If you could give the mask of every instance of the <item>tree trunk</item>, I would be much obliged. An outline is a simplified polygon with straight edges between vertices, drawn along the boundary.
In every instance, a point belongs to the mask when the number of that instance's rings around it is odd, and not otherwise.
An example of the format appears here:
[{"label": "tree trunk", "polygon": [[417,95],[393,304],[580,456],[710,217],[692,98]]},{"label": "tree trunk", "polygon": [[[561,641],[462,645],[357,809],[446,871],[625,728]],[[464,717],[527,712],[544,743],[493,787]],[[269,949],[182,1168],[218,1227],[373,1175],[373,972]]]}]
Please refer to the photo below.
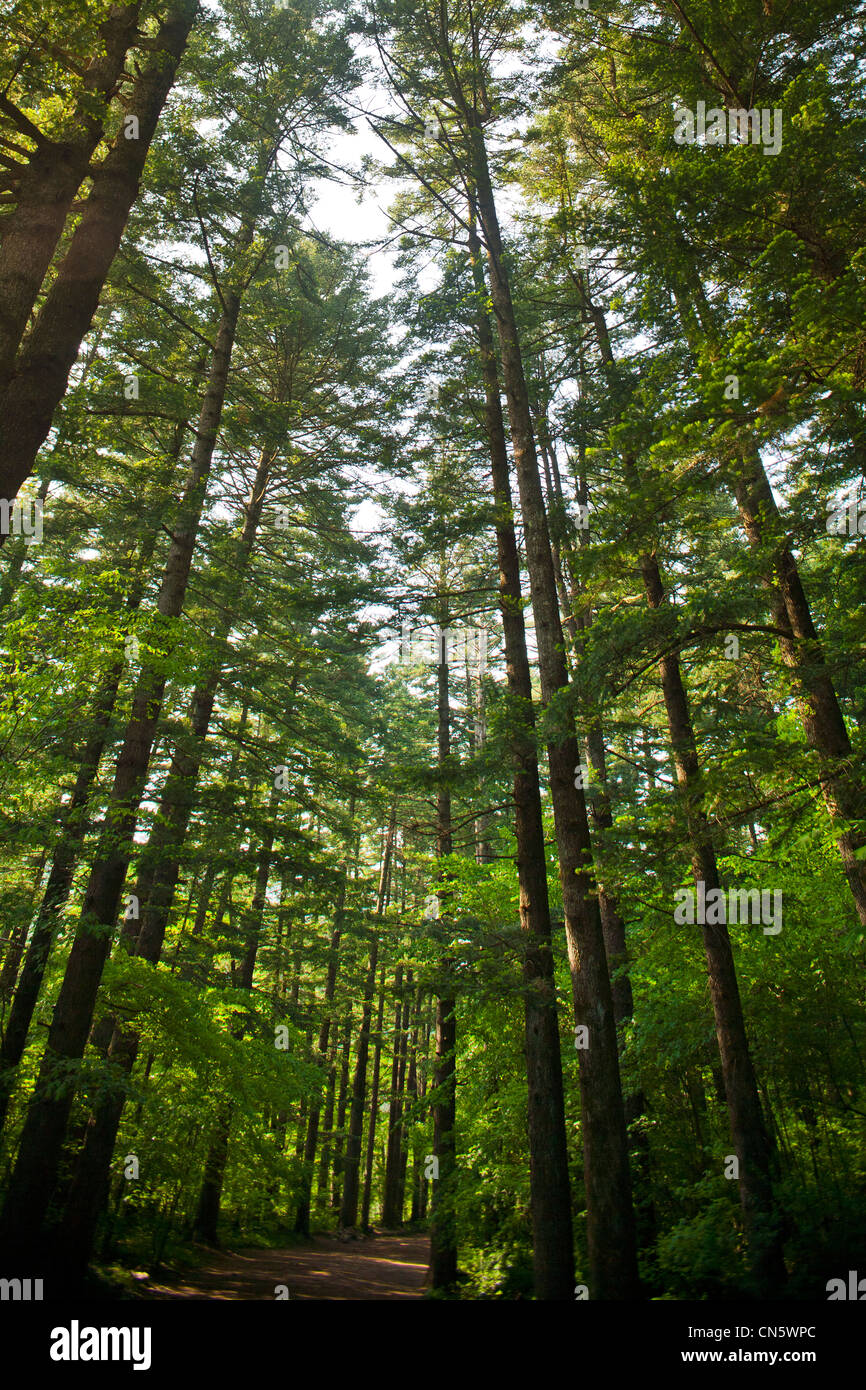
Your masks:
[{"label": "tree trunk", "polygon": [[[458,1257],[456,1209],[456,1002],[450,984],[453,962],[447,955],[441,963],[441,979],[437,993],[435,1094],[433,1108],[433,1156],[438,1167],[438,1174],[434,1175],[430,1231],[430,1279],[433,1290],[449,1291],[455,1286],[458,1274]],[[451,759],[451,725],[447,647],[443,641],[437,671],[437,724],[438,768],[443,773]],[[448,782],[440,777],[437,793],[437,854],[440,859],[453,854],[451,795]],[[438,894],[441,911],[448,902],[447,875],[443,874]],[[440,556],[440,594],[447,591],[444,556]],[[448,627],[447,605],[439,615],[441,628]]]},{"label": "tree trunk", "polygon": [[[403,1016],[403,1026],[404,1044],[399,1085],[403,1103],[402,1121],[403,1125],[403,1138],[399,1176],[399,1200],[401,1213],[405,1205],[407,1172],[409,1154],[408,1131],[408,1122],[413,1118],[411,1109],[417,1086],[417,1051],[420,1004],[420,991],[415,990],[412,971],[407,969],[406,986],[407,990]],[[410,1016],[411,1020],[411,1039],[410,1034]]]},{"label": "tree trunk", "polygon": [[798,703],[808,745],[818,753],[822,772],[822,793],[835,832],[839,853],[860,922],[866,926],[866,835],[862,828],[866,814],[862,785],[852,770],[853,751],[843,715],[794,556],[786,541],[778,539],[785,531],[757,446],[738,451],[734,489],[745,531],[753,550],[761,551],[770,537],[772,566],[791,636],[779,639],[783,661],[793,673],[800,689]]},{"label": "tree trunk", "polygon": [[[725,924],[704,924],[701,928],[733,1144],[739,1165],[739,1192],[755,1275],[765,1288],[774,1289],[786,1280],[772,1184],[773,1151],[764,1120],[745,1027],[730,940]],[[703,882],[706,892],[720,887],[716,856],[702,806],[701,774],[691,717],[678,655],[674,653],[661,659],[659,669],[677,780],[684,805],[695,884]],[[657,611],[666,599],[655,553],[643,553],[638,561],[649,607]],[[597,335],[603,363],[613,385],[617,370],[606,328]],[[634,458],[624,458],[627,482],[635,489],[639,483]]]},{"label": "tree trunk", "polygon": [[559,1034],[538,763],[534,740],[534,708],[523,611],[519,556],[515,534],[506,442],[492,332],[485,305],[487,297],[480,246],[474,232],[470,243],[476,298],[476,322],[485,393],[485,426],[490,450],[499,570],[499,605],[502,618],[509,693],[515,707],[514,727],[525,731],[513,740],[515,823],[521,928],[525,935],[523,967],[530,1168],[536,1298],[543,1299],[573,1299],[574,1271],[570,1189]]},{"label": "tree trunk", "polygon": [[[626,1129],[610,983],[598,903],[592,882],[592,857],[585,797],[574,781],[579,758],[572,717],[563,711],[549,730],[547,748],[576,1024],[587,1031],[588,1045],[579,1052],[590,1287],[593,1298],[630,1299],[639,1296],[635,1228]],[[472,168],[490,270],[490,292],[496,320],[523,520],[527,563],[537,642],[542,701],[546,708],[569,685],[559,603],[520,346],[483,136],[473,111],[464,110],[471,142]]]},{"label": "tree trunk", "polygon": [[[334,924],[331,936],[323,1005],[323,1013],[317,1041],[317,1053],[319,1062],[326,1069],[331,1027],[331,1020],[338,965],[338,956],[344,918],[348,865],[344,862],[341,882],[335,909]],[[302,1186],[295,1223],[295,1232],[307,1237],[310,1233],[311,1186],[319,1133],[320,1106],[318,1098],[314,1097],[311,1101],[303,1153],[304,1168],[301,1182]]]},{"label": "tree trunk", "polygon": [[218,1227],[223,1183],[227,1161],[233,1107],[229,1101],[220,1109],[208,1151],[193,1224],[193,1236],[202,1243],[214,1247],[218,1247]]},{"label": "tree trunk", "polygon": [[[91,60],[83,76],[81,93],[62,140],[50,140],[31,127],[36,146],[16,180],[15,205],[3,218],[0,245],[0,398],[14,372],[16,355],[80,185],[86,177],[93,154],[103,136],[106,113],[124,69],[127,54],[136,39],[141,0],[127,5],[112,5],[99,29],[104,47]],[[0,101],[0,111],[14,120],[18,110],[4,96]]]},{"label": "tree trunk", "polygon": [[138,139],[127,139],[123,128],[96,172],[77,226],[6,389],[0,395],[0,499],[12,499],[32,471],[38,451],[49,432],[54,411],[65,393],[69,374],[90,325],[139,188],[142,170],[164,103],[173,84],[198,8],[198,0],[178,0],[151,43],[150,54],[134,84],[127,113],[138,121]]},{"label": "tree trunk", "polygon": [[345,1136],[344,1132],[349,1080],[350,1054],[352,1035],[352,1018],[350,1013],[347,1017],[344,1030],[341,1058],[339,1089],[337,1108],[336,1131],[334,1139],[333,1164],[331,1196],[331,1206],[335,1209],[340,1209],[343,1178]]},{"label": "tree trunk", "polygon": [[[13,993],[18,977],[18,972],[28,935],[29,919],[23,915],[19,925],[11,931],[11,935],[7,939],[7,945],[4,953],[2,971],[0,971],[0,1000],[5,1000]],[[0,1046],[0,1058],[4,1049]],[[17,1060],[21,1057],[19,1050]]]},{"label": "tree trunk", "polygon": [[324,1205],[327,1199],[328,1180],[330,1169],[330,1149],[332,1137],[336,1084],[336,1065],[338,1024],[335,1020],[333,1039],[329,1048],[327,1080],[325,1090],[325,1102],[321,1126],[322,1144],[318,1170],[316,1202],[318,1207]]},{"label": "tree trunk", "polygon": [[386,1157],[382,1214],[382,1223],[385,1228],[392,1229],[402,1225],[402,1204],[399,1181],[402,1152],[402,1097],[400,1084],[403,1002],[402,996],[403,978],[403,965],[398,963],[395,976],[395,1011]]},{"label": "tree trunk", "polygon": [[[836,834],[837,846],[860,922],[866,926],[866,833],[863,828],[866,808],[861,781],[852,770],[853,752],[845,721],[797,565],[756,442],[750,433],[742,430],[727,459],[723,460],[723,472],[735,497],[746,534],[753,551],[766,553],[778,587],[791,636],[780,639],[781,656],[799,684],[799,708],[808,744],[820,755],[823,798]],[[713,309],[686,246],[681,247],[689,291],[673,290],[687,339],[693,347],[701,333],[708,340],[714,357],[720,353]]]},{"label": "tree trunk", "polygon": [[[232,617],[243,595],[246,574],[254,548],[276,451],[266,448],[260,452],[256,473],[245,507],[243,529],[231,556],[228,592],[222,600],[222,612],[212,637],[212,645],[190,703],[188,731],[178,740],[160,800],[160,808],[147,843],[140,857],[136,890],[141,912],[141,936],[151,939],[156,954],[146,958],[158,961],[179,878],[180,856],[193,809],[199,772],[208,752],[207,742],[214,705],[222,678]],[[295,668],[291,684],[291,698],[295,696],[300,673]]]},{"label": "tree trunk", "polygon": [[373,1071],[365,1163],[365,1171],[361,1213],[361,1230],[366,1233],[370,1231],[370,1214],[375,1154],[375,1142],[377,1123],[377,1112],[380,1090],[380,1074],[384,1012],[386,972],[384,966],[380,983]]},{"label": "tree trunk", "polygon": [[[205,1165],[194,1224],[194,1235],[209,1245],[217,1245],[222,1189],[227,1161],[233,1105],[230,1100],[221,1106]],[[258,856],[257,870],[252,901],[245,925],[245,946],[235,987],[248,993],[252,991],[257,953],[263,930],[263,921],[272,861],[273,843],[276,831],[277,793],[272,790],[267,813],[267,822]],[[243,1038],[245,1023],[242,1017],[232,1028],[234,1038]]]},{"label": "tree trunk", "polygon": [[[426,1112],[427,1072],[430,1038],[432,1029],[429,998],[424,1021],[420,1066],[416,1055],[415,1060],[415,1080],[414,1091],[416,1114]],[[425,1174],[425,1157],[422,1148],[418,1146],[422,1141],[416,1140],[413,1171],[413,1189],[410,1220],[413,1224],[423,1220],[426,1215],[427,1181]],[[420,1020],[422,1001],[422,991],[418,990],[418,1011]]]},{"label": "tree trunk", "polygon": [[[88,830],[88,822],[84,812],[93,787],[104,751],[124,667],[119,661],[107,673],[94,703],[91,731],[83,752],[71,798],[62,815],[61,838],[53,854],[51,870],[28,947],[24,966],[0,1050],[0,1132],[3,1128],[14,1083],[14,1073],[23,1053],[62,910],[70,894],[76,865]],[[139,558],[137,579],[126,601],[126,611],[131,614],[139,608],[149,565],[156,543],[155,530]],[[176,439],[179,451],[182,434],[180,430]]]},{"label": "tree trunk", "polygon": [[[754,1271],[765,1292],[778,1288],[786,1279],[772,1185],[773,1151],[764,1120],[747,1038],[731,945],[726,924],[704,924],[701,928],[733,1144],[739,1165],[739,1192]],[[696,886],[702,882],[706,893],[720,888],[717,860],[702,807],[701,776],[693,728],[678,655],[662,657],[659,667],[678,783],[684,803]],[[649,607],[658,609],[665,599],[656,557],[645,553],[640,561]]]},{"label": "tree trunk", "polygon": [[[18,1155],[0,1221],[0,1232],[10,1248],[27,1250],[29,1241],[36,1239],[53,1193],[62,1145],[74,1093],[68,1072],[68,1063],[82,1057],[93,1018],[93,1010],[104,964],[108,955],[133,844],[139,802],[144,786],[167,678],[165,661],[143,668],[135,692],[132,711],[118,760],[106,821],[82,905],[81,920],[67,964],[37,1082],[24,1125]],[[157,607],[167,657],[177,641],[177,620],[182,612],[211,463],[220,422],[240,305],[239,295],[227,289],[185,490],[166,562]]]},{"label": "tree trunk", "polygon": [[[565,501],[557,458],[544,411],[540,415],[539,433],[545,455],[548,492],[554,503],[551,513],[551,539],[558,584],[569,619],[567,624],[578,672],[592,621],[592,611],[587,605],[576,576],[572,549],[573,535],[566,524]],[[606,885],[603,872],[597,873],[599,910],[611,984],[614,1017],[622,1057],[623,1049],[623,1027],[633,1017],[633,995],[628,970],[626,927],[616,896]],[[641,1128],[634,1133],[631,1128],[644,1112],[646,1102],[641,1088],[623,1096],[625,1120],[631,1138],[637,1239],[640,1249],[653,1249],[657,1232],[655,1211],[650,1190],[650,1159],[647,1135]],[[585,750],[594,780],[588,797],[595,842],[600,856],[606,838],[613,826],[613,813],[608,789],[603,727],[601,718],[592,711],[585,720]],[[584,473],[576,481],[576,501],[586,508],[589,496]],[[580,548],[591,544],[587,527],[578,531]]]},{"label": "tree trunk", "polygon": [[[367,1068],[372,1010],[380,939],[375,927],[365,987],[352,1093],[349,1128],[343,1172],[343,1186],[340,1213],[340,1228],[352,1232],[356,1227],[359,1192],[359,1173],[365,1106]],[[375,916],[381,918],[384,912],[396,827],[396,806],[392,810],[384,849]]]},{"label": "tree trunk", "polygon": [[[476,639],[476,656],[473,745],[477,753],[482,753],[486,743],[487,731],[483,674],[485,669],[485,659],[487,632],[485,627],[483,634],[484,645]],[[487,811],[475,818],[474,824],[475,846],[475,859],[478,864],[489,864],[493,862],[493,851],[490,839],[491,817]],[[471,672],[467,658],[467,706],[471,698]],[[479,794],[484,795],[483,779],[479,788]]]},{"label": "tree trunk", "polygon": [[430,1232],[431,1246],[430,1274],[433,1289],[448,1291],[456,1285],[458,1275],[455,1206],[456,1160],[456,1005],[453,997],[444,992],[436,1000],[436,1059],[434,1073],[433,1154],[438,1163],[438,1177],[434,1176]]}]

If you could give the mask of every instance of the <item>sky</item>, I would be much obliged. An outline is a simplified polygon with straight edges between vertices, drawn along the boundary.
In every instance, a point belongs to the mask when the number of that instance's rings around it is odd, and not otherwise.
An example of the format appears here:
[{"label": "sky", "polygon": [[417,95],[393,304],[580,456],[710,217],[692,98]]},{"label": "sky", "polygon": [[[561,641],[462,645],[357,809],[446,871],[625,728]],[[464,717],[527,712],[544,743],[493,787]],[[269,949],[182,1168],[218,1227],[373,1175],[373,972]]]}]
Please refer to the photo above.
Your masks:
[{"label": "sky", "polygon": [[[363,187],[335,179],[319,179],[316,199],[311,208],[311,221],[317,230],[341,240],[358,244],[383,242],[393,236],[395,230],[385,210],[399,187],[391,179]],[[338,132],[327,156],[333,163],[348,169],[359,170],[363,156],[382,158],[388,150],[370,128],[365,118],[357,117],[353,123],[355,134]],[[384,247],[372,245],[369,251],[369,264],[373,296],[378,297],[388,292],[394,283],[395,271],[393,254]]]},{"label": "sky", "polygon": [[[328,153],[328,160],[348,171],[345,179],[332,178],[319,180],[316,199],[311,206],[310,221],[317,231],[366,247],[371,293],[374,298],[389,294],[397,279],[395,238],[401,235],[388,216],[387,208],[399,191],[400,182],[393,179],[352,182],[350,170],[359,171],[363,157],[384,160],[390,158],[387,148],[376,135],[365,117],[359,115],[353,121],[354,134],[339,131]],[[368,497],[353,513],[350,524],[353,531],[360,535],[381,530],[385,520],[383,510],[374,497]],[[386,644],[386,650],[375,664],[379,666],[397,658],[397,641]],[[383,610],[372,611],[366,616],[371,619],[383,617]],[[380,481],[375,469],[371,468],[369,482]]]}]

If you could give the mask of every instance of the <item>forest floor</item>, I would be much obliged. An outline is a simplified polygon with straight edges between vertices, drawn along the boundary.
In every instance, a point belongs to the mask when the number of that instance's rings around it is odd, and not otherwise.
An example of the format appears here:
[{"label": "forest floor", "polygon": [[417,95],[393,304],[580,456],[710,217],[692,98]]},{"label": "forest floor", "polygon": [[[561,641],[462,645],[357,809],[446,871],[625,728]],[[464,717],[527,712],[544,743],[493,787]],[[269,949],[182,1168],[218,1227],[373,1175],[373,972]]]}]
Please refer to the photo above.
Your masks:
[{"label": "forest floor", "polygon": [[421,1236],[379,1235],[372,1238],[346,1242],[324,1235],[296,1247],[274,1250],[248,1249],[212,1253],[197,1268],[182,1275],[173,1275],[167,1280],[153,1279],[141,1290],[142,1298],[165,1300],[274,1300],[276,1285],[286,1285],[291,1299],[343,1300],[367,1300],[421,1298],[429,1259],[429,1238]]}]

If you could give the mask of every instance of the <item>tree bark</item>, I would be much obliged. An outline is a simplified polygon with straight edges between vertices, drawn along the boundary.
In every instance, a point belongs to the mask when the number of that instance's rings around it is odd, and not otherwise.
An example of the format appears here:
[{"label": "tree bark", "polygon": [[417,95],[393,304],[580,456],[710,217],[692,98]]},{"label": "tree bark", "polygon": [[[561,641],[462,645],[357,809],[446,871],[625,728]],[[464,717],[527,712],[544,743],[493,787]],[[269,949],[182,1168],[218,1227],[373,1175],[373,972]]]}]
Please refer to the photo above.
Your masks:
[{"label": "tree bark", "polygon": [[382,1216],[383,1227],[393,1229],[402,1225],[402,1204],[399,1181],[402,1152],[402,1097],[400,1085],[401,1056],[403,1043],[402,1025],[403,1009],[402,989],[403,985],[403,965],[398,963],[395,975],[395,1013],[388,1123]]},{"label": "tree bark", "polygon": [[[218,1227],[223,1183],[228,1156],[231,1124],[234,1108],[230,1099],[221,1106],[207,1156],[194,1224],[194,1235],[206,1244],[218,1245]],[[263,930],[263,922],[276,828],[277,793],[272,790],[267,813],[267,821],[258,856],[253,896],[244,931],[244,951],[234,987],[248,993],[252,992],[257,954]],[[232,1028],[233,1037],[243,1038],[246,1026],[242,1016]]]},{"label": "tree bark", "polygon": [[863,788],[853,769],[853,749],[822,644],[816,629],[797,563],[783,535],[784,527],[757,446],[738,450],[733,488],[748,540],[753,550],[762,551],[770,540],[772,568],[791,635],[779,639],[782,658],[796,679],[799,690],[798,703],[807,742],[820,756],[822,796],[834,828],[840,857],[860,922],[866,926],[866,833],[863,828],[866,815]]},{"label": "tree bark", "polygon": [[[448,1292],[455,1287],[458,1276],[458,1237],[456,1221],[456,1002],[450,983],[454,962],[446,955],[441,965],[441,980],[437,992],[435,1093],[433,1107],[433,1156],[438,1166],[438,1174],[434,1175],[430,1230],[430,1280],[433,1289]],[[437,752],[440,774],[447,768],[451,753],[449,674],[447,647],[443,641],[437,671]],[[440,777],[437,793],[437,855],[441,859],[453,854],[451,796],[448,782]],[[448,904],[447,877],[443,875],[438,895],[441,910]],[[440,589],[445,592],[445,564],[443,556],[440,561]],[[443,630],[448,625],[447,608],[439,616]]]},{"label": "tree bark", "polygon": [[[139,801],[144,787],[167,678],[166,661],[145,665],[136,687],[132,711],[118,759],[106,819],[82,905],[81,919],[67,964],[36,1085],[24,1125],[18,1154],[0,1221],[0,1234],[10,1248],[27,1251],[29,1242],[36,1240],[54,1191],[63,1140],[74,1094],[69,1065],[83,1056],[104,964],[108,955],[134,841]],[[240,305],[239,294],[226,289],[224,313],[218,331],[188,476],[156,606],[165,657],[177,642],[177,620],[182,612],[208,479],[220,423]]]},{"label": "tree bark", "polygon": [[208,1150],[193,1225],[193,1236],[202,1243],[212,1247],[219,1247],[218,1228],[223,1183],[228,1156],[233,1107],[229,1101],[223,1105],[219,1111],[213,1135]]},{"label": "tree bark", "polygon": [[322,1144],[318,1170],[317,1187],[317,1205],[323,1205],[323,1194],[327,1193],[330,1164],[330,1152],[335,1101],[337,1040],[338,1027],[335,1021],[334,1037],[329,1049],[327,1080],[325,1090],[325,1101],[321,1126]]},{"label": "tree bark", "polygon": [[[565,501],[555,448],[547,423],[545,409],[539,409],[539,436],[544,456],[549,498],[553,499],[550,524],[553,557],[576,666],[578,675],[593,617],[576,574],[573,549],[573,532],[566,522]],[[623,1026],[633,1017],[633,995],[628,970],[626,924],[617,899],[605,881],[604,872],[597,872],[599,910],[610,978],[614,1017],[622,1057],[623,1053]],[[645,1098],[640,1087],[623,1097],[626,1124],[631,1138],[637,1239],[640,1249],[653,1249],[657,1232],[655,1210],[650,1191],[650,1155],[646,1132],[631,1128],[645,1111]],[[601,850],[614,822],[608,787],[603,727],[600,715],[591,709],[584,719],[584,749],[594,778],[588,797],[594,844]],[[576,480],[576,501],[586,508],[590,500],[584,472]],[[589,529],[581,527],[578,533],[580,549],[590,545]]]},{"label": "tree bark", "polygon": [[152,42],[149,57],[135,81],[128,111],[138,122],[138,139],[127,139],[123,129],[99,167],[72,238],[6,388],[0,394],[0,498],[12,501],[33,469],[38,451],[48,434],[54,412],[66,390],[69,374],[88,330],[138,192],[145,160],[198,10],[198,0],[177,0]]},{"label": "tree bark", "polygon": [[380,1090],[380,1075],[385,996],[385,970],[383,966],[379,992],[377,1023],[375,1038],[373,1070],[365,1162],[365,1171],[363,1193],[361,1207],[361,1230],[365,1233],[370,1231],[370,1214],[375,1154],[375,1142],[377,1123],[377,1112]]},{"label": "tree bark", "polygon": [[[822,794],[835,832],[838,850],[860,922],[866,926],[866,834],[866,801],[861,780],[853,770],[853,751],[822,643],[816,629],[802,580],[754,437],[746,430],[740,432],[721,469],[734,495],[749,543],[754,551],[766,554],[780,594],[790,636],[780,639],[781,655],[799,686],[798,704],[808,744],[818,753],[822,774]],[[715,358],[721,352],[713,307],[708,302],[700,276],[691,259],[691,251],[678,239],[688,290],[673,290],[686,336],[692,347],[703,334]]]},{"label": "tree bark", "polygon": [[438,1163],[438,1177],[434,1177],[430,1231],[431,1251],[430,1275],[433,1289],[447,1291],[453,1289],[458,1279],[458,1256],[455,1211],[456,1151],[456,1004],[453,997],[445,993],[436,998],[436,1058],[434,1072],[433,1153]]},{"label": "tree bark", "polygon": [[589,1045],[579,1051],[584,1172],[587,1207],[587,1239],[592,1297],[629,1300],[639,1296],[634,1215],[615,1021],[598,901],[592,882],[592,857],[585,797],[574,781],[580,758],[571,714],[561,707],[555,715],[549,707],[569,684],[558,596],[519,339],[483,135],[475,112],[464,104],[463,113],[471,146],[472,172],[490,272],[490,291],[496,322],[524,528],[526,556],[538,649],[542,701],[551,722],[547,748],[576,1024],[587,1029]]},{"label": "tree bark", "polygon": [[[773,1191],[773,1150],[765,1124],[747,1038],[730,939],[726,924],[704,924],[701,928],[733,1144],[739,1165],[739,1192],[754,1271],[765,1293],[778,1288],[786,1278]],[[685,809],[695,884],[704,883],[706,893],[720,888],[717,860],[702,807],[701,775],[692,723],[678,655],[662,657],[659,668],[677,778]],[[657,611],[665,599],[656,557],[645,553],[640,562],[649,606]]]},{"label": "tree bark", "polygon": [[[420,1002],[420,992],[415,990],[412,971],[408,968],[406,979],[406,995],[403,1014],[403,1034],[404,1040],[399,1081],[399,1087],[403,1102],[402,1119],[403,1137],[399,1175],[399,1205],[402,1213],[405,1205],[406,1195],[406,1182],[409,1154],[408,1131],[408,1120],[411,1116],[412,1099],[416,1091],[416,1064]],[[411,1021],[411,1040],[410,1035],[410,1017]]]},{"label": "tree bark", "polygon": [[[778,1288],[786,1280],[773,1188],[774,1154],[764,1121],[744,1021],[731,945],[726,924],[703,924],[701,929],[733,1143],[739,1166],[739,1193],[754,1272],[764,1289]],[[704,882],[706,892],[720,887],[716,856],[702,804],[701,772],[689,706],[678,655],[674,653],[660,659],[659,670],[677,780],[685,812],[695,884]],[[666,600],[656,554],[643,552],[639,565],[649,608],[656,612]],[[613,386],[616,378],[616,366],[606,329],[597,334],[603,365]],[[639,480],[635,460],[626,455],[624,462],[627,482],[636,489]]]},{"label": "tree bark", "polygon": [[[380,939],[379,931],[374,927],[374,931],[365,986],[352,1092],[349,1127],[343,1170],[343,1184],[340,1211],[340,1228],[346,1231],[354,1231],[357,1221],[360,1160],[364,1119],[367,1069],[372,1012]],[[384,912],[396,827],[396,806],[391,813],[382,862],[375,916],[381,920]]]},{"label": "tree bark", "polygon": [[430,1232],[430,1266],[432,1288],[446,1290],[453,1289],[457,1281],[457,1237],[455,1207],[455,1184],[457,1172],[456,1133],[457,1107],[456,1076],[457,1020],[455,998],[440,994],[436,1002],[436,1059],[434,1073],[434,1154],[439,1163],[439,1176],[434,1178]]},{"label": "tree bark", "polygon": [[[121,660],[108,671],[94,703],[91,731],[83,752],[70,801],[62,816],[61,837],[52,857],[52,866],[28,947],[26,957],[0,1050],[0,1132],[3,1128],[14,1083],[15,1071],[23,1053],[62,910],[69,897],[76,867],[88,829],[85,809],[93,787],[105,748],[124,667]],[[155,530],[139,557],[138,576],[126,602],[126,611],[131,614],[139,608],[149,565],[156,543]],[[178,452],[180,447],[180,433],[177,438]]]},{"label": "tree bark", "polygon": [[535,1289],[537,1299],[573,1299],[574,1269],[571,1205],[560,1046],[538,761],[534,737],[535,721],[523,609],[519,556],[515,534],[507,449],[492,331],[485,306],[487,297],[480,245],[473,229],[470,242],[476,300],[476,322],[485,396],[485,426],[490,452],[499,574],[499,604],[503,627],[508,687],[515,709],[514,727],[524,731],[513,740],[515,827],[521,927],[525,937],[523,967],[526,1060]]},{"label": "tree bark", "polygon": [[331,1190],[331,1208],[340,1209],[342,1192],[345,1140],[344,1131],[349,1082],[350,1056],[352,1036],[352,1020],[351,1012],[346,1019],[343,1036],[336,1121],[336,1132],[334,1136],[332,1181]]},{"label": "tree bark", "polygon": [[[317,1053],[320,1064],[326,1070],[332,1019],[333,1004],[338,966],[340,944],[345,910],[348,864],[344,862],[331,935],[323,1005],[323,1013],[317,1041]],[[309,1236],[312,1179],[319,1134],[320,1102],[318,1097],[314,1097],[311,1102],[303,1153],[304,1167],[302,1178],[302,1189],[296,1216],[295,1230],[298,1234]]]},{"label": "tree bark", "polygon": [[[91,60],[82,78],[82,92],[62,139],[56,140],[41,135],[16,181],[14,208],[2,218],[0,242],[0,398],[14,372],[16,357],[30,317],[79,188],[87,174],[91,159],[103,135],[106,114],[124,69],[127,54],[136,39],[141,0],[127,5],[112,5],[99,29],[104,46]],[[0,112],[6,111],[6,98],[0,102]]]}]

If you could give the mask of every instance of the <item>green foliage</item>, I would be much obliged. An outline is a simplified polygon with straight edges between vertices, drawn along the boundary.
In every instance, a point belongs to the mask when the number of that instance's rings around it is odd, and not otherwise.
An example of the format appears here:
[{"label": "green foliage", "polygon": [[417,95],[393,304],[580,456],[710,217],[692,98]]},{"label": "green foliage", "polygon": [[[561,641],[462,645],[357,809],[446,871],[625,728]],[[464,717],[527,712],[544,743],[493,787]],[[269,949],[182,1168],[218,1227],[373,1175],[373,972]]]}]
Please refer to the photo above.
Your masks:
[{"label": "green foliage", "polygon": [[[521,908],[514,828],[514,744],[539,752],[578,1278],[588,1278],[579,1076],[545,745],[576,723],[582,755],[600,732],[607,767],[588,776],[595,876],[626,922],[627,958],[613,965],[614,985],[630,981],[634,1008],[619,1024],[645,1285],[656,1299],[732,1299],[753,1294],[737,1186],[723,1175],[732,1141],[700,928],[674,922],[674,893],[692,882],[695,826],[714,850],[724,888],[781,893],[783,930],[730,927],[745,1027],[774,1153],[775,1194],[793,1298],[813,1298],[864,1243],[864,929],[839,854],[865,858],[866,599],[862,536],[830,534],[827,509],[862,492],[866,446],[863,5],[692,2],[687,25],[671,6],[473,3],[394,0],[363,7],[229,0],[201,15],[148,157],[140,195],[27,497],[45,496],[43,542],[11,537],[2,550],[0,658],[0,1025],[6,1028],[19,964],[53,864],[71,858],[70,892],[50,911],[52,950],[3,1134],[3,1164],[11,1166],[93,866],[135,832],[117,920],[98,929],[123,937],[103,974],[90,1046],[50,1068],[49,1096],[75,1093],[71,1136],[102,1106],[124,1100],[98,1249],[124,1266],[190,1255],[203,1179],[223,1136],[221,1238],[287,1246],[308,1195],[314,1230],[334,1229],[364,1009],[381,1086],[369,1175],[376,1223],[396,1101],[407,1158],[405,1210],[426,1230],[424,1164],[433,1144],[436,997],[456,999],[456,1172],[451,1193],[459,1239],[459,1298],[529,1299],[533,1292]],[[479,138],[489,148],[556,560],[571,680],[531,711],[508,688],[476,315],[493,304],[472,282],[467,197]],[[17,198],[16,160],[97,129],[95,165],[120,127],[122,98],[160,16],[148,3],[117,94],[96,102],[83,80],[110,6],[95,0],[14,0],[0,39],[0,231]],[[335,177],[361,101],[389,164],[364,157],[362,178],[391,181],[395,284],[375,296],[365,246],[321,232],[312,210],[325,179]],[[242,302],[183,613],[167,617],[162,590],[229,290]],[[675,143],[673,110],[698,104],[782,111],[783,145]],[[451,656],[444,743],[438,663],[396,652],[403,629],[485,632],[486,664]],[[118,750],[145,693],[159,717],[146,779],[112,801]],[[669,661],[682,672],[698,764],[687,791],[660,687]],[[164,905],[164,935],[149,958],[134,955],[122,901],[140,890],[142,918]],[[793,632],[773,590],[787,556],[803,583],[815,632]],[[831,686],[838,703],[837,755],[817,745],[813,696]],[[59,1219],[77,1153],[68,1152],[51,1216]],[[134,1068],[118,1062],[122,1029],[137,1036]],[[49,287],[79,213],[72,209],[42,293]],[[748,466],[772,485],[756,504],[744,481]],[[647,557],[657,565],[663,596],[647,603]],[[443,77],[443,14],[454,40],[453,68]],[[303,1158],[311,1113],[320,1127],[314,1160]],[[842,781],[854,789],[845,815],[833,800]],[[529,587],[521,600],[535,652]]]}]

